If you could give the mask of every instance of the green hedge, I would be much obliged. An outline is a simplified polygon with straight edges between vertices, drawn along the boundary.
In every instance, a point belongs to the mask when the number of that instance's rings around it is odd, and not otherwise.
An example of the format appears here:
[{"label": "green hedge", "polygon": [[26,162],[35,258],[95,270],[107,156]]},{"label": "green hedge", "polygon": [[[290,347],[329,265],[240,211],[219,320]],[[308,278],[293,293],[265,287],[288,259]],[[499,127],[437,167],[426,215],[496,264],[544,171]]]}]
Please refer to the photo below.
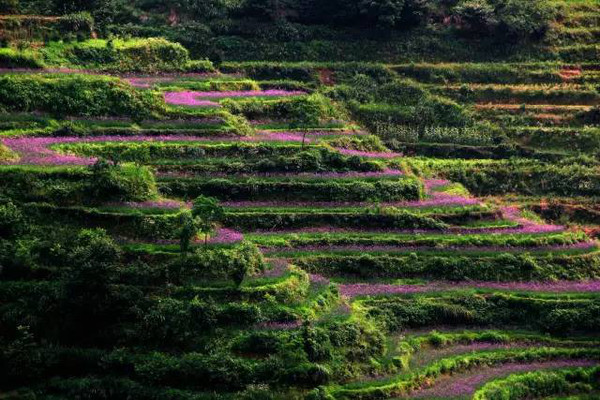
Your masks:
[{"label": "green hedge", "polygon": [[372,228],[389,229],[444,229],[447,225],[432,218],[406,212],[399,212],[395,214],[384,215],[380,214],[358,213],[304,213],[300,212],[290,213],[253,212],[249,213],[239,212],[234,212],[226,214],[225,225],[244,231],[290,229],[296,229],[308,227]]},{"label": "green hedge", "polygon": [[492,161],[484,160],[477,162],[454,160],[408,160],[407,163],[417,172],[434,173],[452,181],[461,183],[472,193],[479,196],[515,193],[531,195],[554,195],[570,197],[583,196],[600,196],[600,178],[595,161],[591,160],[566,159],[556,163],[546,163],[534,161],[512,159],[507,161]]},{"label": "green hedge", "polygon": [[463,281],[467,280],[500,281],[557,280],[562,279],[573,280],[600,278],[600,254],[596,252],[592,254],[535,256],[528,255],[500,254],[494,257],[486,256],[481,257],[449,256],[420,256],[416,254],[405,256],[393,256],[389,255],[373,256],[369,255],[357,256],[342,256],[330,255],[326,256],[304,257],[295,260],[295,264],[312,272],[334,276],[339,275],[364,278],[427,278],[437,280]]},{"label": "green hedge", "polygon": [[138,91],[128,84],[116,78],[88,75],[16,75],[0,75],[0,106],[10,111],[19,111],[24,112],[41,111],[60,116],[72,115],[85,116],[126,116],[136,119],[148,118],[164,110],[164,100],[156,93],[149,91]]},{"label": "green hedge", "polygon": [[[105,70],[112,70],[120,72],[155,72],[186,71],[190,62],[188,51],[181,44],[170,42],[161,38],[150,38],[146,39],[122,40],[92,40],[65,47],[66,55],[72,63]],[[207,69],[212,70],[212,66],[207,62],[195,62],[191,68],[196,71],[203,72]]]},{"label": "green hedge", "polygon": [[566,395],[574,393],[591,393],[592,391],[600,389],[600,367],[591,367],[587,368],[574,368],[546,371],[537,371],[524,374],[511,375],[507,378],[495,380],[486,384],[474,393],[473,400],[517,400],[533,398],[539,398],[554,395]]},{"label": "green hedge", "polygon": [[417,295],[400,298],[394,297],[363,300],[360,304],[368,309],[368,314],[393,331],[410,328],[421,328],[429,326],[490,326],[495,327],[512,326],[562,334],[574,332],[596,332],[600,327],[600,297],[592,296],[571,299],[569,295],[524,295],[501,293],[450,292],[438,295]]},{"label": "green hedge", "polygon": [[48,202],[58,204],[68,204],[95,203],[107,201],[144,201],[156,196],[156,185],[153,175],[147,168],[126,164],[120,167],[94,166],[87,168],[62,168],[48,169],[9,167],[0,168],[0,187],[4,196],[19,201],[25,201]]},{"label": "green hedge", "polygon": [[309,201],[363,201],[372,200],[377,201],[418,200],[422,198],[424,194],[422,182],[415,178],[405,177],[400,179],[375,181],[363,179],[275,179],[255,178],[249,179],[171,178],[160,178],[159,183],[160,192],[172,196],[187,198],[194,198],[200,195],[212,196],[222,200],[286,200]]},{"label": "green hedge", "polygon": [[44,64],[40,57],[34,53],[29,51],[19,51],[14,49],[8,48],[0,48],[0,68],[44,68]]}]

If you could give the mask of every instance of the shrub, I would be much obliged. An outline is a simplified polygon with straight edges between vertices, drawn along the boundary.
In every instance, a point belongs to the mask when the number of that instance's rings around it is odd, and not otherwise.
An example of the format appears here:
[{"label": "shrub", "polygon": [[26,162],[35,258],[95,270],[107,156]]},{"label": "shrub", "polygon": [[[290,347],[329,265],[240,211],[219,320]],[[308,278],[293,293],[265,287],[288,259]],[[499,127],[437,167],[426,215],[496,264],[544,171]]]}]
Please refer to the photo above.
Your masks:
[{"label": "shrub", "polygon": [[0,67],[3,68],[44,68],[45,64],[39,55],[32,51],[21,51],[9,48],[0,48]]},{"label": "shrub", "polygon": [[0,106],[12,111],[42,111],[60,116],[71,115],[94,116],[127,116],[137,119],[147,118],[158,112],[162,112],[164,105],[164,100],[156,94],[149,91],[138,91],[128,84],[116,78],[82,75],[55,76],[49,75],[5,75],[0,77]]},{"label": "shrub", "polygon": [[600,125],[600,106],[595,106],[589,110],[581,112],[576,115],[576,119],[582,123],[586,125]]},{"label": "shrub", "polygon": [[0,238],[8,239],[19,235],[27,229],[26,221],[20,209],[12,203],[9,202],[5,204],[0,204]]},{"label": "shrub", "polygon": [[588,368],[570,368],[548,371],[537,371],[520,374],[512,375],[506,378],[498,379],[488,383],[476,391],[473,397],[474,400],[516,400],[535,397],[539,398],[554,395],[565,395],[573,393],[584,393],[591,392],[599,388],[600,367],[590,367]]},{"label": "shrub", "polygon": [[474,34],[491,33],[500,39],[514,41],[535,38],[539,39],[545,34],[555,16],[555,12],[553,6],[542,0],[530,0],[526,1],[514,0],[462,0],[454,10],[455,15],[459,21],[459,29]]},{"label": "shrub", "polygon": [[122,72],[149,72],[182,71],[192,68],[210,68],[210,64],[202,62],[189,66],[189,52],[180,44],[171,42],[161,38],[149,38],[147,39],[125,40],[93,40],[75,45],[67,50],[67,55],[73,63],[85,65],[101,69]]},{"label": "shrub", "polygon": [[157,192],[156,184],[153,173],[147,168],[138,166],[131,164],[125,164],[119,167],[111,166],[103,162],[98,162],[91,168],[92,172],[92,179],[90,183],[90,199],[121,201],[142,201],[150,199],[156,196]]},{"label": "shrub", "polygon": [[68,14],[61,17],[59,21],[59,29],[63,34],[70,33],[80,33],[85,34],[89,37],[94,28],[94,19],[89,12],[78,12],[76,13]]},{"label": "shrub", "polygon": [[405,177],[400,179],[388,181],[374,181],[354,179],[307,180],[263,179],[233,179],[187,178],[162,178],[159,182],[160,191],[166,194],[189,198],[201,195],[212,196],[224,201],[229,200],[259,200],[290,199],[312,201],[376,201],[417,200],[423,197],[423,187],[421,182],[414,178]]}]

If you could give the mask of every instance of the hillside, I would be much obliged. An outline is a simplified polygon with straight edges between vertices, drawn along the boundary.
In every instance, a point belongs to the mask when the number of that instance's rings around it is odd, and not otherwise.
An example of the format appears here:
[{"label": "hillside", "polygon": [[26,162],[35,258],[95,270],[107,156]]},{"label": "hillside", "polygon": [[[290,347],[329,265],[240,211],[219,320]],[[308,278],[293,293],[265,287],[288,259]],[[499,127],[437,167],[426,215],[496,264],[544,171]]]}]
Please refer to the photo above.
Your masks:
[{"label": "hillside", "polygon": [[372,400],[379,399],[587,400],[600,397],[600,0],[130,0],[0,0],[0,399],[209,400]]}]

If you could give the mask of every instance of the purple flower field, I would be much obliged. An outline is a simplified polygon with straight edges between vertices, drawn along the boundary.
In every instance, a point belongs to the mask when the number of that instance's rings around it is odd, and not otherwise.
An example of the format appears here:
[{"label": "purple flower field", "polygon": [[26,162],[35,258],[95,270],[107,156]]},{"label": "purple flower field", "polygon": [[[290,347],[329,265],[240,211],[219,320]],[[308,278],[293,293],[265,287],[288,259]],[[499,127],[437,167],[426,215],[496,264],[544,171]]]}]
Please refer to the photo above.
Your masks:
[{"label": "purple flower field", "polygon": [[545,246],[523,247],[493,246],[450,246],[446,247],[426,246],[413,246],[371,245],[318,245],[296,246],[290,249],[286,248],[266,248],[262,250],[267,254],[274,252],[289,251],[322,252],[330,251],[345,252],[359,252],[363,253],[376,252],[395,253],[436,251],[439,252],[454,252],[459,253],[463,252],[484,253],[488,252],[493,253],[504,252],[508,253],[517,252],[549,252],[573,250],[590,250],[598,248],[597,242],[593,241],[582,242],[566,245]]},{"label": "purple flower field", "polygon": [[200,142],[221,140],[226,141],[237,140],[236,138],[226,137],[221,138],[209,137],[199,137],[179,135],[159,135],[155,136],[143,135],[136,136],[108,136],[78,137],[27,137],[9,138],[1,139],[0,142],[19,154],[21,158],[11,164],[52,165],[87,165],[92,164],[97,160],[94,158],[88,158],[75,155],[61,154],[49,148],[51,145],[74,143],[117,142],[164,142],[177,141]]},{"label": "purple flower field", "polygon": [[305,95],[307,92],[299,91],[273,90],[267,90],[263,91],[215,91],[211,92],[193,91],[165,92],[164,96],[166,104],[207,107],[219,107],[219,102],[207,100],[210,99],[237,98],[242,97],[287,97]]},{"label": "purple flower field", "polygon": [[367,283],[345,284],[338,284],[339,290],[341,295],[351,298],[361,296],[399,295],[408,294],[467,289],[487,289],[513,291],[523,291],[555,293],[576,292],[580,292],[595,293],[600,292],[600,280],[593,280],[591,281],[570,281],[548,282],[462,282],[458,283],[450,282],[434,282],[420,285],[371,284]]},{"label": "purple flower field", "polygon": [[261,329],[270,330],[290,330],[298,328],[303,325],[301,321],[297,320],[298,321],[282,322],[265,322],[257,325],[257,328]]},{"label": "purple flower field", "polygon": [[403,157],[403,154],[399,153],[389,152],[372,152],[347,149],[338,148],[337,150],[342,154],[350,156],[356,156],[370,158],[378,158],[389,159]]}]

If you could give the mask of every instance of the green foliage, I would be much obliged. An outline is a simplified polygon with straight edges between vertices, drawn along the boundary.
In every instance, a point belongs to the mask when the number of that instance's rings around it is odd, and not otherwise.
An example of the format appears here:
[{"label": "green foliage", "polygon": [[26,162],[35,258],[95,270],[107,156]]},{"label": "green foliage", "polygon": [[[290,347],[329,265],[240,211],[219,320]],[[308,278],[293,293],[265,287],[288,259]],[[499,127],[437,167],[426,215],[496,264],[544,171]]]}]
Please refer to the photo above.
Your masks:
[{"label": "green foliage", "polygon": [[[433,325],[483,326],[496,326],[508,324],[519,325],[554,333],[591,332],[598,328],[600,321],[595,315],[600,306],[594,298],[572,301],[567,298],[550,301],[534,295],[505,294],[499,293],[483,294],[467,292],[441,295],[417,295],[409,299],[388,298],[365,300],[364,304],[369,307],[369,314],[376,318],[391,330],[414,328]],[[568,315],[563,324],[554,324],[559,314]]]},{"label": "green foliage", "polygon": [[115,302],[116,295],[112,291],[111,284],[115,283],[117,276],[116,268],[120,260],[120,249],[102,229],[81,231],[69,249],[66,258],[67,264],[71,266],[64,271],[61,278],[62,290],[60,303],[64,320],[64,334],[72,338],[83,338],[89,334],[95,335],[99,329],[103,328],[120,313]]},{"label": "green foliage", "polygon": [[513,400],[562,394],[564,395],[581,392],[591,392],[599,388],[598,378],[600,375],[600,370],[597,366],[588,368],[568,368],[550,371],[539,371],[522,374],[512,375],[507,378],[495,380],[484,385],[483,387],[476,391],[473,397],[474,400]]},{"label": "green foliage", "polygon": [[0,79],[0,106],[11,111],[39,111],[46,112],[60,116],[72,115],[95,116],[129,116],[135,119],[147,118],[162,111],[164,107],[164,100],[154,93],[149,91],[139,91],[118,79],[91,75],[71,75],[65,76],[43,75],[19,75],[3,75]]},{"label": "green foliage", "polygon": [[[188,51],[178,43],[173,43],[161,38],[150,38],[146,39],[126,40],[92,40],[74,45],[65,49],[67,57],[75,64],[89,66],[95,68],[120,72],[152,72],[183,71],[187,69],[190,61]],[[196,69],[204,64],[195,63],[191,68]]]},{"label": "green foliage", "polygon": [[178,231],[180,250],[181,254],[185,256],[190,248],[191,241],[197,236],[198,230],[198,223],[189,210],[185,210],[180,213],[179,218],[179,223],[180,227]]},{"label": "green foliage", "polygon": [[459,19],[459,28],[469,34],[490,34],[495,35],[500,39],[516,41],[523,39],[542,37],[548,29],[556,14],[552,5],[542,0],[521,1],[515,0],[461,0],[454,11],[454,15]]},{"label": "green foliage", "polygon": [[153,173],[147,168],[130,164],[125,164],[119,167],[110,166],[100,160],[92,166],[91,196],[98,199],[107,198],[123,201],[142,201],[150,199],[156,196],[157,192],[156,184]]},{"label": "green foliage", "polygon": [[199,196],[194,200],[191,213],[193,217],[198,220],[198,228],[199,232],[204,234],[206,237],[215,230],[217,223],[223,220],[224,214],[224,210],[219,204],[217,199],[211,197]]},{"label": "green foliage", "polygon": [[371,181],[358,179],[322,180],[317,179],[311,180],[261,179],[257,178],[247,179],[239,179],[181,178],[177,179],[163,178],[159,179],[159,190],[163,193],[186,198],[196,197],[202,194],[218,198],[220,200],[260,200],[289,199],[313,201],[378,201],[415,200],[423,197],[423,190],[422,183],[416,179],[407,177],[394,180]]},{"label": "green foliage", "polygon": [[16,237],[23,233],[27,229],[25,218],[23,214],[19,208],[11,202],[4,204],[0,204],[0,238],[7,239]]},{"label": "green foliage", "polygon": [[499,254],[495,256],[469,257],[462,256],[420,256],[416,254],[405,256],[383,255],[324,255],[300,258],[296,262],[299,266],[316,273],[323,273],[327,275],[339,275],[363,278],[426,278],[436,280],[445,280],[460,281],[464,280],[497,281],[516,281],[565,279],[572,280],[596,278],[600,275],[600,258],[598,254],[570,255],[555,255],[534,257],[530,255]]},{"label": "green foliage", "polygon": [[97,164],[86,169],[79,168],[70,170],[60,169],[49,170],[31,169],[16,167],[7,167],[0,169],[1,180],[0,185],[5,196],[16,201],[39,201],[57,204],[95,204],[107,201],[144,201],[152,198],[157,195],[154,177],[148,168],[127,164],[117,167],[109,165],[104,162],[98,162]]},{"label": "green foliage", "polygon": [[24,50],[22,51],[10,48],[0,48],[0,68],[43,68],[45,65],[43,61],[39,55],[31,51]]}]

